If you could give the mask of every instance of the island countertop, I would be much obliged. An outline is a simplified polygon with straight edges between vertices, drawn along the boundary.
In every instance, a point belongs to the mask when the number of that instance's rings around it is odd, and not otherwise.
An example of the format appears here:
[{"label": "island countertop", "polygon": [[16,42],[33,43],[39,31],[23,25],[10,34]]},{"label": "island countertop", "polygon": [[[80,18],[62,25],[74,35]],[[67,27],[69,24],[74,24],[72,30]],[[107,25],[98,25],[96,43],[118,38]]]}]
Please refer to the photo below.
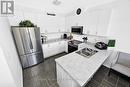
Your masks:
[{"label": "island countertop", "polygon": [[[74,52],[67,55],[61,57],[57,59],[55,59],[56,63],[62,67],[71,78],[75,81],[82,87],[84,87],[86,84],[93,76],[100,67],[109,56],[111,53],[111,51],[107,50],[98,50],[98,52],[94,55],[89,58],[84,57]],[[92,46],[89,45],[86,47],[90,48],[95,49],[94,46],[90,45]]]}]

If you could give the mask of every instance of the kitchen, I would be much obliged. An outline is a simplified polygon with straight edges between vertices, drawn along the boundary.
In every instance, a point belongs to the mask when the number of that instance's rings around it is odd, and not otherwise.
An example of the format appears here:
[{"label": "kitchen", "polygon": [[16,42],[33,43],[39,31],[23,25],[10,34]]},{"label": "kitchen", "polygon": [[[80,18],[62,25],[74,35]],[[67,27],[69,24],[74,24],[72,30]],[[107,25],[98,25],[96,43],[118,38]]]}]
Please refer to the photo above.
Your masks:
[{"label": "kitchen", "polygon": [[[122,59],[125,66],[130,66],[129,65],[129,38],[128,40],[129,32],[129,1],[125,0],[126,1],[120,0],[104,0],[97,1],[93,0],[88,2],[84,0],[80,2],[81,1],[61,1],[61,4],[57,5],[53,4],[50,0],[45,2],[49,5],[42,6],[41,2],[29,1],[25,3],[21,0],[16,1],[15,15],[10,16],[6,17],[1,17],[0,25],[2,29],[1,36],[1,56],[4,62],[1,62],[1,69],[5,63],[4,69],[6,69],[9,71],[3,71],[1,75],[4,79],[0,86],[7,87],[9,86],[4,84],[8,80],[4,77],[10,77],[7,82],[9,82],[11,87],[86,87],[84,86],[91,87],[105,87],[103,86],[112,87],[129,87],[129,80],[122,78],[122,74],[124,78],[124,76],[129,77],[129,67],[126,71],[121,69],[115,71],[122,73],[121,75],[116,74],[112,72],[110,72],[110,76],[108,75],[112,68],[111,66],[112,62],[116,59],[117,55],[124,56],[126,57],[126,60]],[[34,66],[31,65],[30,68],[22,69],[16,49],[17,48],[14,43],[15,39],[12,38],[12,34],[10,31],[10,26],[19,26],[19,23],[25,20],[29,20],[33,23],[38,27],[40,31],[39,38],[42,44],[40,49],[42,49],[43,57],[40,62],[34,64]],[[104,44],[108,44],[107,50],[101,50],[95,47],[95,42],[99,47]],[[96,77],[97,73],[102,71],[103,68],[104,70],[99,76],[101,81],[97,82]],[[83,80],[76,80],[79,78],[84,78]],[[71,4],[73,3],[75,4],[74,8]],[[96,43],[98,42],[105,42],[103,43]],[[29,6],[28,3],[32,3]],[[79,31],[74,31],[79,29]],[[124,67],[123,65],[119,67]],[[67,4],[69,5],[67,8]],[[100,57],[101,59],[97,58]]]}]

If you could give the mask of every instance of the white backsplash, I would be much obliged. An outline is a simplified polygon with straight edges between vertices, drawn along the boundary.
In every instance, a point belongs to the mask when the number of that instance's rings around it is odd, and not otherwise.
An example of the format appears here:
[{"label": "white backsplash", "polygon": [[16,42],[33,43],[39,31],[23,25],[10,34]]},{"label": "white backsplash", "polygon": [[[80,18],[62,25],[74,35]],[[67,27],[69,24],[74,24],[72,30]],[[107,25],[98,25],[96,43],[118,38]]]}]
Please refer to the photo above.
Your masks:
[{"label": "white backsplash", "polygon": [[57,39],[62,37],[63,35],[63,33],[52,33],[50,34],[43,34],[41,35],[47,36],[47,40]]},{"label": "white backsplash", "polygon": [[97,36],[87,35],[79,35],[73,34],[73,39],[76,39],[82,41],[84,40],[81,38],[86,37],[88,37],[88,42],[94,43],[99,42],[103,42],[108,43],[108,38],[106,37]]}]

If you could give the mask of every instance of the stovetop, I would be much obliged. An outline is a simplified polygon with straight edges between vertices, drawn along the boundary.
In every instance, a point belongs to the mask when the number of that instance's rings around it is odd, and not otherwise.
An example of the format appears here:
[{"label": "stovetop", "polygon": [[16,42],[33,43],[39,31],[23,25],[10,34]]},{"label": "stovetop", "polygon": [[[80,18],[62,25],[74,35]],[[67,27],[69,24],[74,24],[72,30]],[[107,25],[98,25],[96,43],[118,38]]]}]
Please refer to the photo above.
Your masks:
[{"label": "stovetop", "polygon": [[89,48],[85,48],[77,52],[76,53],[83,56],[87,58],[89,58],[98,52],[99,51]]},{"label": "stovetop", "polygon": [[78,44],[84,43],[81,41],[76,40],[72,40],[68,42],[69,45],[73,45],[78,46]]}]

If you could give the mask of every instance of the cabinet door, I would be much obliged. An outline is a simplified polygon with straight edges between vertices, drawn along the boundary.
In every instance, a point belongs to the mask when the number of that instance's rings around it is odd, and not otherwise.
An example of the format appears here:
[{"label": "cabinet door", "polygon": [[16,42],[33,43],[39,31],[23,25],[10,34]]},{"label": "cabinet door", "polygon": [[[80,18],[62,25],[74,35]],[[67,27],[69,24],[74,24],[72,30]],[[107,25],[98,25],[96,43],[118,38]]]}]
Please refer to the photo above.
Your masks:
[{"label": "cabinet door", "polygon": [[55,55],[59,53],[58,50],[59,52],[59,46],[57,42],[55,43],[46,44],[42,45],[44,57],[45,58]]},{"label": "cabinet door", "polygon": [[72,81],[71,84],[72,82],[72,87],[82,87],[80,85],[73,80],[70,81]]},{"label": "cabinet door", "polygon": [[59,53],[59,49],[58,51],[59,47],[58,42],[53,43],[49,44],[51,45],[51,53],[52,51],[51,55],[55,55]]},{"label": "cabinet door", "polygon": [[49,57],[48,48],[49,50],[48,44],[43,44],[42,46],[44,57],[45,58]]},{"label": "cabinet door", "polygon": [[[67,43],[64,41],[58,41],[60,42],[56,42],[48,44],[44,44],[42,45],[44,57],[45,58],[52,56],[57,54],[68,50],[67,48],[66,50]],[[66,43],[66,44],[65,45],[65,43]]]},{"label": "cabinet door", "polygon": [[101,10],[99,16],[98,24],[97,29],[97,35],[102,36],[106,36],[107,34],[107,33],[109,22],[111,11],[111,9],[103,9],[105,10]]},{"label": "cabinet door", "polygon": [[57,76],[57,81],[60,87],[80,87],[70,76],[66,73],[67,72],[63,70],[60,66],[61,65],[56,64]]},{"label": "cabinet door", "polygon": [[45,59],[46,57],[46,52],[47,46],[44,44],[42,44],[43,55]]},{"label": "cabinet door", "polygon": [[84,30],[85,34],[96,35],[97,31],[97,25],[98,19],[98,15],[96,10],[92,11],[88,11],[87,15],[86,13],[86,18],[85,18],[87,27],[88,28]]},{"label": "cabinet door", "polygon": [[62,41],[58,44],[60,44],[59,47],[60,52],[59,50],[60,54],[61,52],[65,52],[68,53],[68,41]]},{"label": "cabinet door", "polygon": [[65,42],[66,41],[61,41],[57,44],[59,44],[59,53],[66,51],[65,50],[65,45],[66,47]]},{"label": "cabinet door", "polygon": [[65,48],[65,52],[68,53],[68,41],[63,42],[66,44],[64,44]]},{"label": "cabinet door", "polygon": [[57,64],[56,63],[57,76],[57,81],[60,87],[73,87],[72,84],[72,80],[66,72]]}]

